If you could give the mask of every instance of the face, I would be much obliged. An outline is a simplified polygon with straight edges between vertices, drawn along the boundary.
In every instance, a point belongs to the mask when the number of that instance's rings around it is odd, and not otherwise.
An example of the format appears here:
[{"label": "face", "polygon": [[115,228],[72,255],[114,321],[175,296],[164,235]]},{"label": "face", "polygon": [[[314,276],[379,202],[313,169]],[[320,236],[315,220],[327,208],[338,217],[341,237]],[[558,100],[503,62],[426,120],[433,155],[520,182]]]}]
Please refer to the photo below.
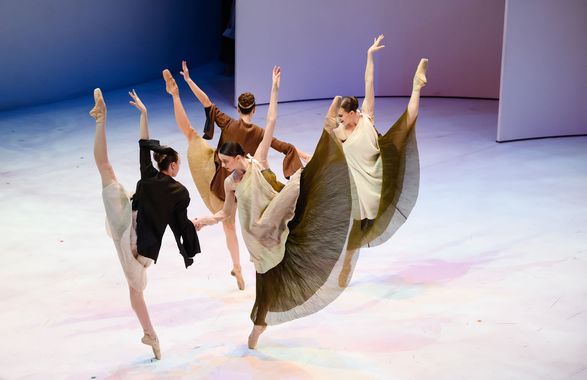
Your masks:
[{"label": "face", "polygon": [[350,124],[356,123],[357,114],[358,113],[354,111],[348,112],[341,107],[338,112],[338,122],[344,126],[346,126]]},{"label": "face", "polygon": [[172,177],[176,177],[179,171],[180,167],[180,159],[179,156],[177,162],[173,162],[169,164],[168,171],[169,175]]},{"label": "face", "polygon": [[219,153],[218,157],[221,163],[221,166],[231,172],[237,169],[237,164],[238,162],[237,157],[233,157]]}]

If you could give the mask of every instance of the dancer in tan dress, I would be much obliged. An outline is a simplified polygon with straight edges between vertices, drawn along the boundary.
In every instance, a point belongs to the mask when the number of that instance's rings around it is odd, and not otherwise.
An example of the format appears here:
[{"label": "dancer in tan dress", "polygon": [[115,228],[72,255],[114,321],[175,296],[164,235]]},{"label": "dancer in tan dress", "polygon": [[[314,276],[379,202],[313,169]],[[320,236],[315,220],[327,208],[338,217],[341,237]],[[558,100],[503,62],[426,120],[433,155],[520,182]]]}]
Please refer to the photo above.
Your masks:
[{"label": "dancer in tan dress", "polygon": [[380,44],[385,36],[379,35],[368,50],[365,74],[365,95],[360,112],[358,108],[358,100],[353,97],[335,98],[328,113],[328,117],[332,122],[338,117],[340,124],[331,131],[341,143],[353,178],[354,192],[353,216],[355,220],[349,241],[349,249],[345,258],[345,270],[341,273],[340,286],[346,286],[352,266],[356,260],[359,247],[365,246],[376,246],[388,240],[407,219],[416,202],[419,185],[419,164],[415,130],[421,89],[426,83],[427,59],[421,59],[414,77],[412,93],[406,110],[402,115],[384,135],[380,135],[374,127],[374,54],[385,46]]},{"label": "dancer in tan dress", "polygon": [[[224,181],[230,173],[222,167],[216,150],[210,147],[203,139],[212,139],[214,132],[214,124],[218,125],[221,131],[218,148],[227,141],[237,142],[242,146],[246,153],[253,154],[263,138],[263,129],[252,123],[252,118],[256,111],[254,96],[250,93],[240,94],[238,110],[240,116],[237,121],[221,111],[190,77],[187,63],[183,60],[181,74],[192,91],[205,109],[206,119],[203,137],[199,135],[190,124],[180,99],[178,88],[169,70],[164,70],[163,75],[166,82],[167,92],[173,96],[174,108],[177,124],[188,140],[188,161],[194,182],[207,208],[214,213],[222,209],[225,197],[224,188]],[[227,247],[230,253],[233,265],[231,275],[235,276],[239,289],[244,290],[245,284],[241,271],[240,256],[233,215],[222,222],[226,238]],[[271,142],[271,147],[285,155],[283,163],[283,171],[286,179],[303,166],[301,159],[308,161],[310,156],[291,145],[274,138]]]},{"label": "dancer in tan dress", "polygon": [[[102,195],[106,213],[108,231],[114,242],[122,268],[129,286],[131,305],[139,320],[144,332],[141,342],[152,347],[155,358],[160,359],[161,355],[159,340],[151,322],[143,294],[147,281],[145,269],[157,260],[164,231],[168,224],[172,230],[186,267],[193,263],[193,257],[201,251],[194,223],[187,218],[187,207],[190,201],[187,189],[173,179],[179,171],[179,157],[172,148],[161,146],[157,140],[150,140],[147,121],[147,110],[134,90],[128,94],[133,98],[130,104],[140,110],[140,167],[141,179],[137,184],[135,195],[131,199],[125,189],[118,181],[113,168],[108,158],[106,139],[106,106],[100,89],[94,89],[95,106],[89,113],[96,121],[96,128],[94,144],[94,158],[101,177],[102,185]],[[153,168],[150,156],[152,150],[160,170]]]},{"label": "dancer in tan dress", "polygon": [[252,157],[236,142],[226,142],[219,148],[219,158],[223,167],[232,173],[225,181],[226,198],[223,209],[213,215],[196,219],[197,228],[217,223],[231,217],[238,206],[240,223],[244,240],[256,269],[256,297],[251,316],[254,325],[248,340],[248,347],[255,348],[260,335],[269,324],[278,324],[316,312],[336,298],[342,290],[337,283],[338,274],[342,266],[342,255],[345,251],[352,219],[351,214],[352,205],[350,174],[340,146],[328,132],[324,131],[313,156],[305,168],[293,174],[285,185],[278,182],[268,166],[267,155],[276,123],[277,97],[281,73],[277,66],[273,71],[273,83],[264,137]]}]

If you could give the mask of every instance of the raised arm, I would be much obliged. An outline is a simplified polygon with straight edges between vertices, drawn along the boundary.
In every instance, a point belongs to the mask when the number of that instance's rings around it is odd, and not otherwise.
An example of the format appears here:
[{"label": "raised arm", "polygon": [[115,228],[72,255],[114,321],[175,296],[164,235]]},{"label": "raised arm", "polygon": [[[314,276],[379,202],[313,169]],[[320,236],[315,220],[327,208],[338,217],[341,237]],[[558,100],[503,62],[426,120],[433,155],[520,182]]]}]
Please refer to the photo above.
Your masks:
[{"label": "raised arm", "polygon": [[330,132],[337,127],[337,117],[338,111],[340,107],[341,101],[342,100],[341,96],[335,96],[328,110],[325,120],[324,128],[329,132]]},{"label": "raised arm", "polygon": [[280,67],[276,66],[273,69],[271,94],[267,118],[267,124],[264,131],[263,139],[255,151],[254,158],[261,163],[262,166],[266,168],[268,165],[267,161],[268,153],[273,137],[276,122],[277,112],[278,93],[280,82],[280,73],[281,75]]},{"label": "raised arm", "polygon": [[174,105],[174,112],[177,125],[184,134],[189,141],[193,133],[196,133],[192,127],[181,101],[179,94],[179,90],[175,80],[169,70],[165,69],[162,73],[164,79],[166,83],[166,91],[172,96]]},{"label": "raised arm", "polygon": [[375,38],[373,43],[368,50],[367,55],[367,60],[365,72],[365,97],[363,101],[362,108],[362,112],[373,118],[374,114],[374,61],[373,57],[374,53],[380,50],[386,46],[380,44],[384,37],[382,34]]},{"label": "raised arm", "polygon": [[129,94],[133,100],[128,102],[135,107],[140,111],[140,139],[149,140],[148,122],[147,111],[146,106],[142,102],[138,96],[134,88]]},{"label": "raised arm", "polygon": [[210,107],[212,104],[209,98],[206,93],[197,86],[194,81],[190,78],[186,60],[182,60],[182,70],[180,73],[194,94],[200,102],[205,108]]}]

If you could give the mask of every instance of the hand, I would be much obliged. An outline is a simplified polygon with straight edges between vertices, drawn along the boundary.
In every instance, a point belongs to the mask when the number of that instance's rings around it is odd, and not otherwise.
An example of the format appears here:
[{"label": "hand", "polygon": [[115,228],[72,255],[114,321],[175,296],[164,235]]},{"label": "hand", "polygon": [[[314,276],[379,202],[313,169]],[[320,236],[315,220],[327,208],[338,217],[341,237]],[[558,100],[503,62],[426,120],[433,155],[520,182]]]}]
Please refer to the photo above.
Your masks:
[{"label": "hand", "polygon": [[281,71],[279,66],[274,66],[273,71],[272,79],[273,81],[272,83],[274,88],[279,89],[280,83],[280,79]]},{"label": "hand", "polygon": [[147,113],[147,111],[146,107],[142,102],[138,96],[135,90],[133,89],[132,91],[128,93],[133,100],[133,101],[128,102],[132,105],[138,109],[142,113]]},{"label": "hand", "polygon": [[210,217],[204,217],[202,218],[195,218],[192,222],[197,231],[199,231],[204,227],[208,225],[213,224]]},{"label": "hand", "polygon": [[299,157],[306,163],[307,163],[311,160],[312,156],[302,151],[297,148],[296,147],[296,151]]},{"label": "hand", "polygon": [[375,38],[373,43],[369,48],[368,50],[368,54],[371,54],[375,52],[380,50],[386,46],[384,45],[380,45],[380,42],[384,39],[384,35],[382,34]]},{"label": "hand", "polygon": [[180,71],[180,73],[183,77],[185,81],[188,81],[190,78],[189,74],[189,70],[187,66],[187,63],[184,59],[182,62],[182,71]]},{"label": "hand", "polygon": [[342,101],[342,97],[340,96],[335,96],[328,110],[327,117],[327,118],[336,119],[338,115],[339,108]]}]

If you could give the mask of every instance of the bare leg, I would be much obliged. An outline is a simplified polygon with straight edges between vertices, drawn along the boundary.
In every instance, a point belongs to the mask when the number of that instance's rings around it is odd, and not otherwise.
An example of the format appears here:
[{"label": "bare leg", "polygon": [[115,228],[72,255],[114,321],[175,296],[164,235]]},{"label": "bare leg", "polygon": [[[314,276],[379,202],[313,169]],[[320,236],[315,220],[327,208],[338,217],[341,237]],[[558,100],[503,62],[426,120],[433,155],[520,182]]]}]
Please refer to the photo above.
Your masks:
[{"label": "bare leg", "polygon": [[144,335],[142,339],[143,343],[152,347],[154,355],[157,359],[161,359],[161,353],[158,338],[152,325],[142,291],[138,291],[129,286],[130,299],[132,308],[137,316],[144,331]]},{"label": "bare leg", "polygon": [[[95,162],[100,174],[102,182],[102,187],[104,188],[117,181],[113,168],[108,159],[105,127],[106,121],[106,106],[100,89],[96,88],[94,92],[95,107],[89,112],[91,116],[96,119],[96,128],[94,146],[94,154]],[[131,305],[144,331],[143,343],[153,346],[154,355],[159,359],[161,358],[158,340],[149,316],[144,299],[142,291],[138,291],[129,286]]]},{"label": "bare leg", "polygon": [[407,124],[412,125],[418,115],[419,104],[420,96],[420,92],[421,88],[425,86],[427,82],[426,76],[426,72],[428,63],[428,59],[423,58],[420,62],[416,71],[413,82],[413,88],[412,92],[407,109]]},{"label": "bare leg", "polygon": [[230,253],[233,265],[233,268],[231,272],[232,276],[236,277],[237,285],[240,290],[245,290],[245,283],[242,275],[240,261],[240,255],[237,236],[236,235],[236,227],[235,223],[231,222],[223,222],[223,227],[224,229],[227,246]]},{"label": "bare leg", "polygon": [[100,89],[96,88],[94,91],[94,96],[95,104],[94,108],[90,111],[90,115],[96,120],[96,126],[94,146],[94,154],[95,162],[100,174],[103,188],[115,182],[116,182],[116,177],[113,169],[108,159],[106,137],[106,106]]}]

